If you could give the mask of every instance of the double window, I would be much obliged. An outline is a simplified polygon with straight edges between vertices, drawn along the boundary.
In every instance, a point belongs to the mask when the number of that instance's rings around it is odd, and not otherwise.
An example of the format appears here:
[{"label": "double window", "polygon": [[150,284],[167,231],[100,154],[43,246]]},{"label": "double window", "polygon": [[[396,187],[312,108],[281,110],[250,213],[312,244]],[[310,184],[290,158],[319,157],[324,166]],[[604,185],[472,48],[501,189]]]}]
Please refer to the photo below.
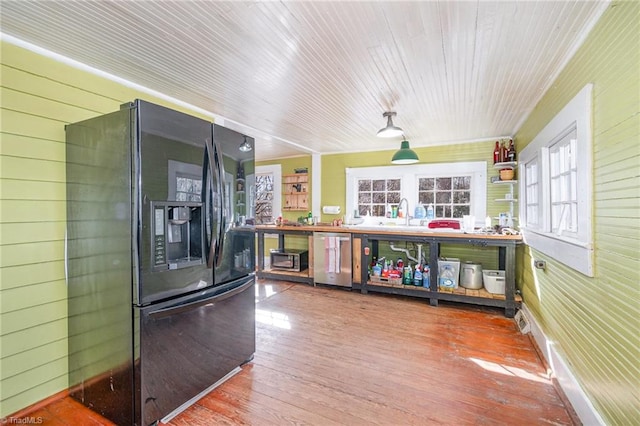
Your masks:
[{"label": "double window", "polygon": [[436,218],[459,218],[470,213],[480,220],[486,216],[486,162],[461,162],[378,167],[348,168],[346,172],[347,212],[356,212],[361,216],[385,217],[393,205],[398,205],[403,197],[408,200],[410,209],[408,214],[413,216],[415,206],[421,204],[426,206],[433,204]]},{"label": "double window", "polygon": [[587,85],[559,112],[521,153],[519,162],[521,181],[520,193],[523,194],[520,206],[520,219],[526,243],[532,247],[589,276],[593,276],[592,205],[592,162],[591,107],[592,85]]}]

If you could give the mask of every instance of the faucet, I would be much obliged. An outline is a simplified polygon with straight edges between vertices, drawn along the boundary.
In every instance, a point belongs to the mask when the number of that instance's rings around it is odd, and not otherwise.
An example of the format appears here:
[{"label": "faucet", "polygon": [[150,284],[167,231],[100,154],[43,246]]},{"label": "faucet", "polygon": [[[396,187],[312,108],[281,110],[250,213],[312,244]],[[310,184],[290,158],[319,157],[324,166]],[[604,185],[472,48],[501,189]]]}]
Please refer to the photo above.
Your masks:
[{"label": "faucet", "polygon": [[409,226],[410,222],[409,207],[408,201],[406,198],[402,198],[399,203],[398,206],[398,210],[400,210],[403,202],[404,201],[406,205],[406,210],[403,210],[403,211],[405,215],[405,225],[408,226]]}]

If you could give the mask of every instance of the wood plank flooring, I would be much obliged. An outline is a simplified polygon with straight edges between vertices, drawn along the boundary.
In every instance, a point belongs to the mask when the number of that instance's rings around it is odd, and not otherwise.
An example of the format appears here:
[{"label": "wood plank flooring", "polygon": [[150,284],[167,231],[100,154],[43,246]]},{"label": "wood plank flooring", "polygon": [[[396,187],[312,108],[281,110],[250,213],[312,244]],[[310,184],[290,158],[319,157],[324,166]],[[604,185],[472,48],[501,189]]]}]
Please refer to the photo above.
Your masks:
[{"label": "wood plank flooring", "polygon": [[[442,303],[437,307],[429,306],[427,301],[386,295],[362,294],[338,288],[318,287],[279,281],[258,280],[257,289],[257,348],[254,360],[238,374],[171,421],[173,426],[216,425],[268,425],[299,424],[322,425],[537,425],[541,424],[578,425],[572,410],[564,404],[528,336],[521,335],[512,319],[505,318],[501,309]],[[42,424],[67,425],[112,425],[68,397],[30,414],[43,419]]]}]

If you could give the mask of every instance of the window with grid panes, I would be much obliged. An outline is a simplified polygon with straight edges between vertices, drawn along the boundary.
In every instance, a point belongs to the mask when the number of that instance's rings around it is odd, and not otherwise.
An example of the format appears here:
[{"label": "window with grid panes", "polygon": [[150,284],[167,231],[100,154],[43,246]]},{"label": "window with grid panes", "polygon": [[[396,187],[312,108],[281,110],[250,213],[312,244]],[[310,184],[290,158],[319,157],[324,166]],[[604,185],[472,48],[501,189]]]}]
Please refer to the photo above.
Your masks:
[{"label": "window with grid panes", "polygon": [[592,102],[591,98],[593,85],[589,84],[582,89],[540,132],[521,152],[519,158],[521,194],[520,215],[521,229],[528,245],[588,276],[594,276],[593,217],[592,135],[591,124]]},{"label": "window with grid panes", "polygon": [[551,222],[552,232],[559,233],[571,234],[575,235],[578,229],[577,216],[578,216],[577,183],[576,146],[577,137],[575,128],[572,128],[565,136],[561,137],[559,141],[550,146],[549,151],[550,205],[551,203]]},{"label": "window with grid panes", "polygon": [[372,216],[377,216],[384,217],[387,211],[390,211],[390,206],[399,204],[401,198],[401,180],[397,178],[392,179],[362,179],[358,180],[358,208],[359,215],[363,216],[370,212]]},{"label": "window with grid panes", "polygon": [[487,177],[486,179],[487,162],[473,162],[441,163],[394,166],[386,166],[355,168],[346,168],[346,206],[348,214],[365,216],[369,213],[373,217],[384,218],[393,205],[399,205],[401,198],[407,198],[409,205],[408,215],[414,216],[415,208],[421,203],[426,207],[433,202],[436,218],[459,218],[470,213],[483,222],[486,215]]},{"label": "window with grid panes", "polygon": [[471,176],[455,176],[451,177],[422,177],[418,178],[418,199],[425,207],[432,203],[434,207],[435,217],[440,218],[462,218],[463,215],[469,215],[471,211]]}]

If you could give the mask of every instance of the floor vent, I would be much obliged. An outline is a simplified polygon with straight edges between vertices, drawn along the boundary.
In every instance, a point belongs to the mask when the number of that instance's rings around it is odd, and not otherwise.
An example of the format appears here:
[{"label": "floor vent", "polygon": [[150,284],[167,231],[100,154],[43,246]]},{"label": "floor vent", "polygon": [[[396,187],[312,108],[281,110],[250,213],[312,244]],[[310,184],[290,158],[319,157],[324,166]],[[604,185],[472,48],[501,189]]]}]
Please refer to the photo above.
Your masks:
[{"label": "floor vent", "polygon": [[519,310],[516,314],[514,318],[519,329],[522,334],[526,334],[530,332],[530,324],[528,319],[524,313],[523,310]]}]

